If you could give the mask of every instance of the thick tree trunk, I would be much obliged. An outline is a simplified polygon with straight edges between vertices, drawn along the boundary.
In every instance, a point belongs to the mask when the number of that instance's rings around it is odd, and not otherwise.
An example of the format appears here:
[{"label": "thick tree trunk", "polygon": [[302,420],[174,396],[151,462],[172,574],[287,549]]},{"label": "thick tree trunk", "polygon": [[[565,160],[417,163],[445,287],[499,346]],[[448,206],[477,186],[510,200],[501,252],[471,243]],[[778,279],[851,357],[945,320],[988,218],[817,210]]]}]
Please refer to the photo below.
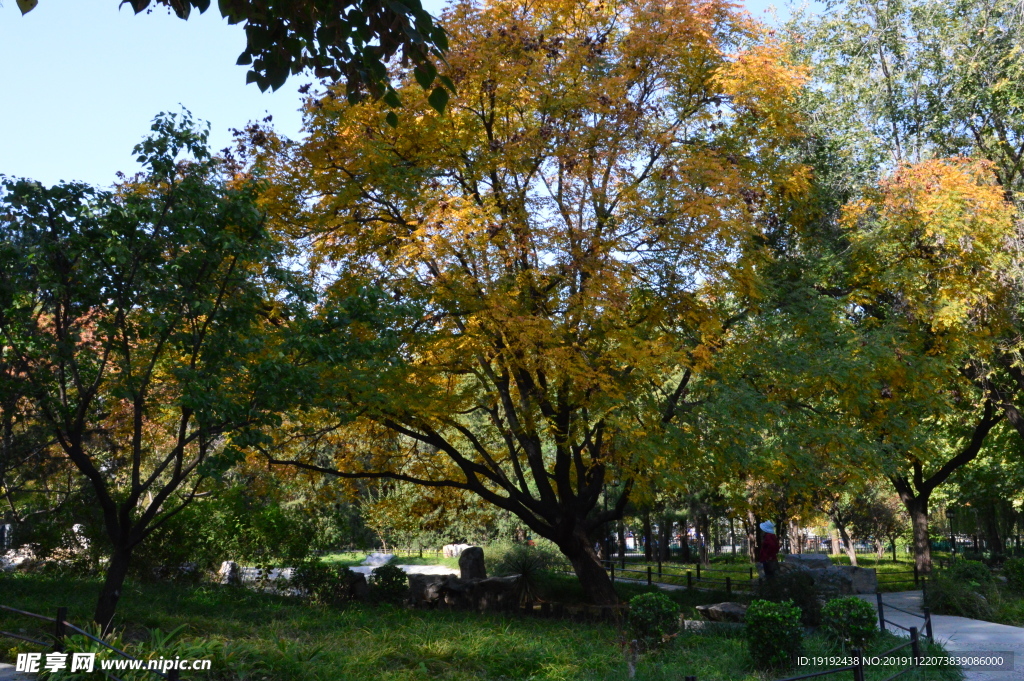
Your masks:
[{"label": "thick tree trunk", "polygon": [[555,543],[569,560],[589,602],[596,605],[614,605],[619,603],[619,599],[609,575],[601,565],[592,544],[581,527],[573,532]]},{"label": "thick tree trunk", "polygon": [[792,553],[792,549],[789,542],[790,539],[788,530],[789,524],[788,518],[782,515],[776,522],[776,535],[779,541],[780,549],[780,553]]},{"label": "thick tree trunk", "polygon": [[853,566],[857,566],[857,558],[854,545],[846,529],[845,523],[841,519],[837,521],[834,517],[833,522],[836,526],[846,550],[848,556]]},{"label": "thick tree trunk", "polygon": [[98,599],[94,620],[101,628],[104,634],[108,633],[112,627],[113,619],[130,563],[131,549],[126,550],[115,550],[110,559],[105,575],[105,580]]},{"label": "thick tree trunk", "polygon": [[994,502],[987,511],[985,520],[986,538],[989,550],[994,554],[1004,552],[1003,543],[999,530],[998,523],[998,512]]},{"label": "thick tree trunk", "polygon": [[958,454],[950,459],[937,471],[925,479],[922,462],[913,462],[911,476],[890,476],[890,480],[894,486],[911,518],[915,559],[915,565],[920,573],[926,574],[931,571],[930,543],[928,533],[928,504],[931,493],[940,485],[944,483],[953,472],[973,460],[979,453],[989,432],[1002,418],[1002,414],[996,415],[994,407],[991,402],[986,401],[982,417],[976,425],[970,441]]},{"label": "thick tree trunk", "polygon": [[672,532],[673,522],[667,516],[663,516],[659,524],[659,557],[662,562],[670,560],[670,544],[672,536]]},{"label": "thick tree trunk", "polygon": [[906,507],[911,518],[915,559],[915,564],[919,572],[923,574],[930,572],[931,566],[930,543],[928,533],[928,513],[927,509],[928,497],[917,496]]},{"label": "thick tree trunk", "polygon": [[653,547],[652,526],[649,511],[645,511],[643,515],[643,529],[644,557],[645,561],[650,561],[653,559],[653,555],[652,551]]},{"label": "thick tree trunk", "polygon": [[707,514],[701,514],[699,523],[700,543],[700,553],[699,555],[701,563],[706,565],[710,564],[708,550],[709,519]]},{"label": "thick tree trunk", "polygon": [[759,548],[758,535],[758,523],[755,515],[753,511],[747,510],[746,531],[748,544],[747,549],[748,557],[751,563],[756,563]]},{"label": "thick tree trunk", "polygon": [[692,557],[689,542],[689,529],[687,517],[683,517],[680,521],[681,551],[681,558],[684,563],[688,563],[692,562]]},{"label": "thick tree trunk", "polygon": [[831,551],[832,555],[838,556],[841,552],[840,545],[840,539],[838,531],[835,529],[831,529]]}]

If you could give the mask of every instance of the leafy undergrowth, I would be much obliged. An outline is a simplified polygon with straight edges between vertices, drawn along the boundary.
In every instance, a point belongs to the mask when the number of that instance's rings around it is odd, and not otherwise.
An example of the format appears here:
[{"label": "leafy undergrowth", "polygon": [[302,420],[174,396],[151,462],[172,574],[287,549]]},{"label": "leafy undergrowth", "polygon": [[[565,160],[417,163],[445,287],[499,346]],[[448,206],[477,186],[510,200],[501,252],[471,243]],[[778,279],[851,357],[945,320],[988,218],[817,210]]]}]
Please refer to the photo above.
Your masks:
[{"label": "leafy undergrowth", "polygon": [[[418,681],[506,681],[510,680],[555,681],[610,681],[628,678],[622,632],[613,625],[455,612],[409,610],[392,606],[333,609],[306,605],[292,599],[230,587],[130,583],[124,592],[117,620],[124,641],[144,640],[153,627],[167,632],[183,624],[185,642],[219,642],[212,672],[189,672],[186,679],[228,681],[346,680]],[[692,674],[707,680],[760,681],[785,675],[763,676],[751,671],[744,639],[734,631],[716,634],[683,633],[659,653],[642,657],[635,676],[642,681],[676,680]],[[4,604],[39,613],[52,613],[59,605],[68,606],[71,622],[87,622],[100,584],[97,580],[9,574],[0,577]],[[38,634],[37,622],[0,614],[0,628]],[[807,640],[805,650],[808,655],[839,654],[819,636]],[[955,671],[931,669],[917,679],[941,681],[958,679]],[[14,642],[6,638],[1,656],[6,662],[23,647],[6,648]],[[869,669],[869,681],[883,678],[894,670]],[[892,646],[895,638],[876,641],[877,651]],[[671,596],[687,608],[681,601],[693,597],[678,591]],[[622,595],[629,598],[635,587],[630,584]],[[807,673],[814,668],[802,667],[792,673]],[[561,577],[553,577],[548,586],[557,586]]]},{"label": "leafy undergrowth", "polygon": [[993,581],[980,583],[962,579],[956,579],[941,572],[929,581],[926,594],[926,604],[933,613],[959,616],[1017,626],[1024,626],[1024,594],[1003,584]]}]

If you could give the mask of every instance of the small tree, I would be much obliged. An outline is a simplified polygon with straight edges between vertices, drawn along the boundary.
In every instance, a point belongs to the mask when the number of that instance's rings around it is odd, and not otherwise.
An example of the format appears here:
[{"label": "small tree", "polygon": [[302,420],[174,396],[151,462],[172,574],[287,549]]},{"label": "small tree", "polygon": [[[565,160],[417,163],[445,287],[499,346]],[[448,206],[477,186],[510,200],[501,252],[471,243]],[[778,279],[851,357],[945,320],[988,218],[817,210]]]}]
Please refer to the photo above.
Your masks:
[{"label": "small tree", "polygon": [[96,622],[109,629],[134,549],[158,528],[201,494],[205,480],[234,463],[238,446],[254,441],[258,426],[269,422],[288,390],[277,328],[291,299],[288,281],[273,264],[277,253],[254,202],[255,182],[228,177],[206,148],[207,132],[199,131],[188,113],[157,117],[152,135],[134,149],[147,171],[110,192],[72,183],[47,188],[27,180],[5,181],[0,199],[0,348],[24,382],[24,395],[47,434],[92,488],[111,552],[95,614]]}]

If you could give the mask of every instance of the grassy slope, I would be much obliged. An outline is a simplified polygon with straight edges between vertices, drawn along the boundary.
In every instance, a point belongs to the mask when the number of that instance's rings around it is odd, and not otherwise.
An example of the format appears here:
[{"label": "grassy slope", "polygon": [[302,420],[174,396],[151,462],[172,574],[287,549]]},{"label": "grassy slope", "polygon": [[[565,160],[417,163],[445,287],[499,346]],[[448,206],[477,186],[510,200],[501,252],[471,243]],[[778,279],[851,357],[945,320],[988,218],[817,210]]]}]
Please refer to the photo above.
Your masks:
[{"label": "grassy slope", "polygon": [[[439,611],[415,611],[391,607],[352,607],[342,610],[307,606],[293,599],[210,585],[190,586],[132,583],[126,589],[118,616],[127,638],[145,639],[147,628],[158,627],[166,631],[185,623],[187,639],[224,641],[224,650],[215,663],[215,675],[190,674],[189,678],[284,681],[292,679],[324,680],[441,681],[557,680],[608,681],[627,678],[622,632],[612,625]],[[717,636],[686,634],[673,641],[664,652],[642,659],[635,678],[647,681],[675,681],[693,673],[703,680],[761,681],[782,675],[761,676],[749,671],[744,639],[727,635]],[[6,574],[0,576],[2,603],[36,612],[52,613],[59,604],[69,606],[71,622],[86,622],[100,584],[94,580]],[[0,629],[35,631],[35,622],[0,614]],[[812,637],[805,647],[808,654],[838,653],[818,637]],[[902,678],[957,679],[958,674],[931,669],[924,676],[906,675]],[[698,595],[675,593],[674,598],[690,612]],[[879,680],[892,673],[880,668],[870,670],[868,680]],[[13,642],[5,638],[0,656],[7,661],[17,649],[6,649]],[[646,588],[631,584],[623,588],[623,597]],[[565,588],[561,577],[553,577],[549,587]],[[892,640],[879,640],[876,651],[893,645]]]}]

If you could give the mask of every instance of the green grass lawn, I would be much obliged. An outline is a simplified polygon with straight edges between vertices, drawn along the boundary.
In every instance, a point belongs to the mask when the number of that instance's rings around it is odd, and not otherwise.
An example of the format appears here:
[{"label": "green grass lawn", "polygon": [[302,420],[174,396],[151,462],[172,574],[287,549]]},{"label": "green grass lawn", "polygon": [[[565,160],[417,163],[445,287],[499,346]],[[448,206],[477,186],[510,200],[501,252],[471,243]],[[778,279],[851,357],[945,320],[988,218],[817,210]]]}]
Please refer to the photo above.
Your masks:
[{"label": "green grass lawn", "polygon": [[[665,563],[661,567],[661,579],[658,578],[658,563],[651,561],[645,561],[641,558],[626,557],[626,571],[622,572],[619,567],[620,563],[616,562],[617,577],[646,580],[646,567],[652,567],[652,578],[663,583],[682,585],[687,583],[686,572],[690,573],[695,586],[724,589],[724,580],[728,576],[732,584],[738,591],[750,587],[752,565],[743,557],[726,554],[712,557],[710,567],[701,567],[701,581],[697,583],[696,564]],[[858,563],[860,567],[875,568],[878,577],[879,591],[892,592],[919,589],[920,585],[915,586],[913,576],[913,557],[898,556],[898,561],[894,563],[889,554],[880,561],[875,554],[858,554]],[[840,556],[830,556],[834,564],[849,565],[850,559],[844,554]],[[752,575],[756,581],[757,573],[755,569]]]},{"label": "green grass lawn", "polygon": [[[608,681],[628,678],[623,631],[614,625],[502,615],[412,610],[391,606],[354,606],[342,609],[309,606],[295,599],[218,585],[127,584],[116,619],[126,641],[144,642],[153,627],[167,631],[184,624],[183,642],[213,647],[214,671],[187,674],[185,678],[248,681],[324,680],[440,681]],[[645,681],[675,681],[694,674],[701,680],[762,681],[786,675],[751,672],[744,641],[736,632],[716,634],[683,633],[662,652],[640,658],[635,678]],[[97,580],[7,573],[0,576],[0,599],[4,604],[39,613],[53,613],[58,606],[67,606],[72,623],[87,622],[100,584]],[[0,629],[39,634],[38,622],[0,613]],[[553,574],[545,584],[545,590],[557,590],[569,600],[576,598],[569,578]],[[960,677],[957,671],[929,669],[902,678],[952,681]],[[805,641],[805,653],[812,655],[841,653],[817,635]],[[671,595],[688,614],[696,603],[712,594],[676,592]],[[33,649],[4,638],[0,658],[12,662],[14,653]],[[619,585],[624,598],[647,589],[643,585]],[[888,676],[893,670],[870,668],[868,679],[876,681]],[[876,641],[876,652],[892,646],[896,639],[889,637]],[[806,673],[814,670],[807,666],[791,673]]]}]

